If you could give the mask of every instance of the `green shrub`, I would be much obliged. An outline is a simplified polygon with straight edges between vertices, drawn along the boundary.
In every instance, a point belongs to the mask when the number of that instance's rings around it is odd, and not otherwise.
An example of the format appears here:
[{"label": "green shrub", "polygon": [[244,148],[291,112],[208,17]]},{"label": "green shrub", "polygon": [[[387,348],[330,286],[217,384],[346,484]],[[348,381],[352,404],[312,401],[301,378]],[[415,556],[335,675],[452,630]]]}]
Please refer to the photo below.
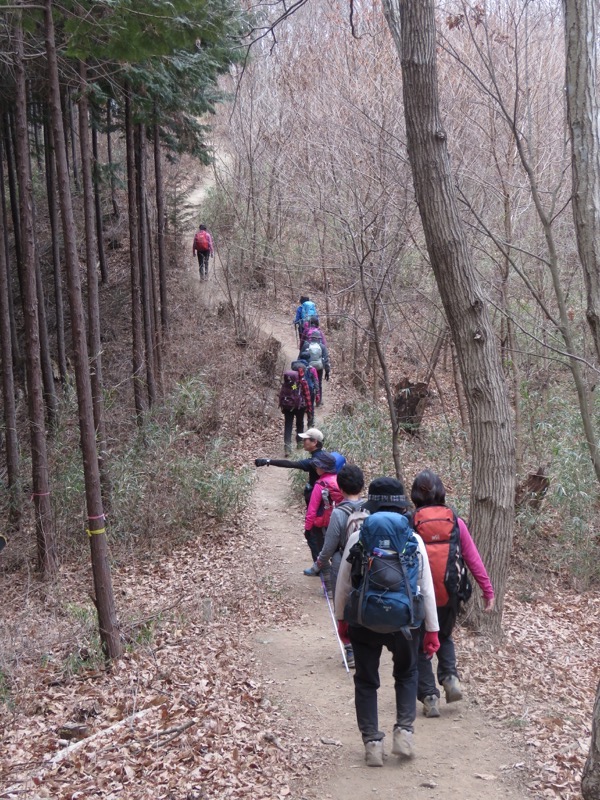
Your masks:
[{"label": "green shrub", "polygon": [[[115,542],[140,542],[149,550],[169,541],[195,534],[202,527],[198,518],[209,516],[221,520],[241,512],[247,503],[255,473],[248,466],[238,470],[231,466],[231,448],[226,440],[200,436],[206,425],[212,429],[215,411],[215,395],[202,376],[198,375],[178,384],[162,405],[156,407],[147,415],[143,427],[117,451],[110,455],[111,504],[109,516],[109,534]],[[54,453],[56,484],[53,488],[58,530],[63,544],[80,545],[86,517],[84,483],[80,449],[73,433],[60,428],[55,439]]]}]

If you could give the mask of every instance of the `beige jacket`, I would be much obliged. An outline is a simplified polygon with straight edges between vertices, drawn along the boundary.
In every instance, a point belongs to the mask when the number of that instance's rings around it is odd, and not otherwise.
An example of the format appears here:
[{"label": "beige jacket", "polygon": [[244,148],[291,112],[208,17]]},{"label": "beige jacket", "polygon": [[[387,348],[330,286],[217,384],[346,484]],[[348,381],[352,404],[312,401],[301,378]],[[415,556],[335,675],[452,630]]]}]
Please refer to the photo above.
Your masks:
[{"label": "beige jacket", "polygon": [[[420,591],[424,598],[425,606],[425,631],[439,631],[439,627],[434,588],[430,567],[425,546],[420,536],[414,533],[418,543],[421,560],[421,571],[419,579]],[[350,537],[345,548],[336,582],[334,603],[336,620],[344,620],[344,609],[352,588],[351,581],[351,565],[347,560],[350,549],[358,540],[361,531],[356,531]]]}]

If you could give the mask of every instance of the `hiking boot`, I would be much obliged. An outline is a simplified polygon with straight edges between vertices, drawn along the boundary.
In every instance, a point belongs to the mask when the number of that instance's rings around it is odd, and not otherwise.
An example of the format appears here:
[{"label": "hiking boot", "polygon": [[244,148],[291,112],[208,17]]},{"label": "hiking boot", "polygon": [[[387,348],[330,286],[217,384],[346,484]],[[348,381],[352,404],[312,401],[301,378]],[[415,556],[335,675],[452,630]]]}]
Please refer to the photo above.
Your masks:
[{"label": "hiking boot", "polygon": [[452,675],[441,681],[445,692],[446,702],[450,703],[462,700],[463,698],[460,682],[457,676]]},{"label": "hiking boot", "polygon": [[393,734],[393,740],[392,753],[407,758],[411,758],[414,756],[413,741],[413,733],[410,731],[403,728],[395,728]]},{"label": "hiking boot", "polygon": [[319,576],[320,572],[320,570],[316,564],[317,563],[313,563],[313,565],[309,568],[303,570],[304,575],[313,577],[314,576]]},{"label": "hiking boot", "polygon": [[431,718],[440,717],[439,698],[435,695],[424,696],[422,703],[423,703],[423,713],[426,717]]},{"label": "hiking boot", "polygon": [[376,741],[370,741],[365,743],[365,759],[367,766],[374,767],[383,767],[383,740],[378,740]]},{"label": "hiking boot", "polygon": [[349,669],[355,669],[355,661],[352,647],[349,643],[344,646],[346,661]]}]

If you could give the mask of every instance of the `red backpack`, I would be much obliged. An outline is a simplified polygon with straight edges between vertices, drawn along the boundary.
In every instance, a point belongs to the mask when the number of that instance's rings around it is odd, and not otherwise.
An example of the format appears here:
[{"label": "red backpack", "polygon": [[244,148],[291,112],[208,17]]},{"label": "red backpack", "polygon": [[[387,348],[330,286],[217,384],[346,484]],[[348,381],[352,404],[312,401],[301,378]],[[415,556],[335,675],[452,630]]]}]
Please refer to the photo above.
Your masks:
[{"label": "red backpack", "polygon": [[196,231],[194,242],[195,249],[201,251],[206,251],[210,250],[210,237],[208,231],[202,230]]},{"label": "red backpack", "polygon": [[426,548],[433,580],[437,606],[442,607],[468,601],[472,588],[468,578],[460,547],[460,531],[455,513],[447,506],[426,506],[415,511],[413,518],[413,527],[423,540]]}]

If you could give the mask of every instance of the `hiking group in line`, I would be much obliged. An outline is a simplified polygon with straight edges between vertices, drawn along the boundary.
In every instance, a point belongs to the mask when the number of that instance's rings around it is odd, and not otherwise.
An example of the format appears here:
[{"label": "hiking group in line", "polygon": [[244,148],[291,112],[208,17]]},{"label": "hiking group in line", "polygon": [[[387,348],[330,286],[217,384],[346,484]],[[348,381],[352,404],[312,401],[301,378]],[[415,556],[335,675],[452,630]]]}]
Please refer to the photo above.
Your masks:
[{"label": "hiking group in line", "polygon": [[[285,375],[278,403],[285,417],[284,439],[285,455],[291,455],[292,420],[296,419],[296,441],[308,456],[299,460],[257,458],[254,465],[298,469],[308,473],[304,494],[306,505],[304,533],[311,555],[311,566],[304,570],[306,576],[320,576],[326,601],[338,627],[336,631],[346,669],[354,668],[355,706],[357,723],[364,744],[366,765],[373,767],[383,766],[385,733],[380,729],[377,702],[380,657],[384,646],[392,653],[396,706],[391,752],[404,760],[414,756],[413,732],[419,700],[426,718],[440,717],[440,685],[449,704],[463,698],[452,635],[460,605],[468,600],[472,592],[467,567],[482,591],[486,613],[494,609],[494,592],[490,579],[465,522],[446,504],[445,488],[439,476],[426,468],[415,477],[408,500],[402,482],[390,477],[378,477],[369,484],[367,498],[363,498],[364,472],[340,454],[324,450],[324,434],[315,426],[304,431],[304,414],[313,425],[315,398],[322,398],[320,386],[311,387],[311,359],[299,358]],[[295,318],[301,355],[306,342],[318,341],[327,380],[330,368],[324,337],[313,340],[311,330],[319,329],[315,306],[304,319],[301,312],[308,299],[303,296]],[[288,408],[292,390],[303,398],[303,405]],[[435,676],[431,658],[437,653],[437,667]]]},{"label": "hiking group in line", "polygon": [[315,303],[307,297],[303,296],[297,309],[294,324],[299,345],[298,358],[291,363],[291,369],[284,372],[278,400],[279,407],[284,416],[284,450],[286,455],[290,455],[292,450],[292,438],[294,423],[296,428],[296,443],[298,448],[303,447],[305,417],[308,427],[314,426],[315,409],[322,404],[323,390],[323,376],[327,382],[330,377],[330,365],[329,354],[325,338],[319,326],[319,319]]}]

